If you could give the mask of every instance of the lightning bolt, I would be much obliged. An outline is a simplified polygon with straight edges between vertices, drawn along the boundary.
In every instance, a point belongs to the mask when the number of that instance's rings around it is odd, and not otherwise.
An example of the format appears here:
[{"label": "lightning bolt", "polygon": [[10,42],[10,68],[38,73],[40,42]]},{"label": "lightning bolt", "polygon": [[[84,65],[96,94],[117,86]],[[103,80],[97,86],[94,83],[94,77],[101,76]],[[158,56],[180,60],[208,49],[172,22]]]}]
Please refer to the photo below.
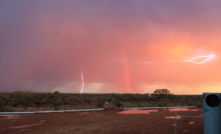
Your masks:
[{"label": "lightning bolt", "polygon": [[84,85],[84,81],[83,74],[81,67],[80,66],[81,73],[82,85],[81,89],[80,94],[82,94]]},{"label": "lightning bolt", "polygon": [[[143,62],[149,64],[154,63],[164,63],[179,62],[188,62],[196,64],[202,64],[210,60],[215,58],[215,54],[213,53],[209,55],[197,56],[189,60],[173,60],[169,61],[159,62],[154,61],[152,62],[147,62],[145,61]],[[204,60],[200,62],[193,61],[200,58],[208,58]]]},{"label": "lightning bolt", "polygon": [[[182,60],[180,61],[187,62],[191,62],[197,64],[202,64],[210,60],[215,58],[215,54],[213,52],[212,54],[203,56],[199,56],[195,57],[190,60]],[[204,60],[205,61],[198,62],[194,62],[195,59],[199,59],[197,58],[209,58]]]}]

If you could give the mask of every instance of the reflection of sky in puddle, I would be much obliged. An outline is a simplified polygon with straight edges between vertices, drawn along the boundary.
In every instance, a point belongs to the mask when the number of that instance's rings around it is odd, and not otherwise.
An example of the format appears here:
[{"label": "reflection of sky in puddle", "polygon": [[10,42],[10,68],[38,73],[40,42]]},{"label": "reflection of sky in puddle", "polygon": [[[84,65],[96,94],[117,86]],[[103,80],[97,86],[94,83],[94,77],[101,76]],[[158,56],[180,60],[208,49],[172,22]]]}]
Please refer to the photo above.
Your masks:
[{"label": "reflection of sky in puddle", "polygon": [[28,131],[32,129],[30,129],[23,129],[18,132]]},{"label": "reflection of sky in puddle", "polygon": [[3,116],[6,118],[4,119],[18,119],[19,117],[19,115],[0,115]]},{"label": "reflection of sky in puddle", "polygon": [[196,124],[193,122],[188,122],[188,124]]},{"label": "reflection of sky in puddle", "polygon": [[[166,116],[163,118],[170,119],[175,119],[175,116]],[[177,119],[181,119],[182,117],[177,116]]]},{"label": "reflection of sky in puddle", "polygon": [[84,115],[91,114],[88,112],[79,112],[79,114]]},{"label": "reflection of sky in puddle", "polygon": [[103,116],[105,115],[97,114],[93,114],[96,116]]},{"label": "reflection of sky in puddle", "polygon": [[89,114],[89,112],[84,112],[81,114]]},{"label": "reflection of sky in puddle", "polygon": [[117,113],[120,114],[148,114],[152,112],[158,112],[158,110],[125,110]]},{"label": "reflection of sky in puddle", "polygon": [[198,109],[169,109],[169,111],[173,112],[178,111],[201,111]]},{"label": "reflection of sky in puddle", "polygon": [[41,120],[40,123],[44,123],[45,121],[46,120]]},{"label": "reflection of sky in puddle", "polygon": [[16,129],[25,128],[32,127],[36,126],[43,125],[43,123],[37,123],[39,124],[26,125],[13,127],[10,128]]}]

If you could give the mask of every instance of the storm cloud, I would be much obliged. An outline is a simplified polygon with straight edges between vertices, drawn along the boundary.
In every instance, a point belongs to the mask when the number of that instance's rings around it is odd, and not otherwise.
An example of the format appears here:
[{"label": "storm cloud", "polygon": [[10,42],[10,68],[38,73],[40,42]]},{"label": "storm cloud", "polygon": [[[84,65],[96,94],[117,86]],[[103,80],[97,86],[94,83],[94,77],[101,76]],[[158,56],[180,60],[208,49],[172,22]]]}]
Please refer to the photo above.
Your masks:
[{"label": "storm cloud", "polygon": [[[143,93],[152,92],[159,87],[171,89],[171,92],[184,94],[199,93],[206,91],[217,91],[220,86],[221,75],[219,70],[220,62],[219,54],[221,51],[221,41],[220,37],[221,25],[220,9],[221,3],[219,0],[209,1],[204,0],[198,1],[182,0],[175,1],[169,0],[169,1],[117,0],[84,0],[66,1],[22,0],[18,1],[6,0],[0,2],[0,92],[9,92],[19,90],[27,90],[39,92],[49,92],[54,91],[79,93],[81,86],[81,68],[83,72],[85,81],[85,87],[84,92],[89,93],[110,93],[114,92],[123,93]],[[180,62],[153,64],[145,64],[144,61],[167,61],[177,59],[183,60],[192,58],[198,55],[210,55],[213,51],[216,55],[216,58],[201,65],[190,63]]]}]

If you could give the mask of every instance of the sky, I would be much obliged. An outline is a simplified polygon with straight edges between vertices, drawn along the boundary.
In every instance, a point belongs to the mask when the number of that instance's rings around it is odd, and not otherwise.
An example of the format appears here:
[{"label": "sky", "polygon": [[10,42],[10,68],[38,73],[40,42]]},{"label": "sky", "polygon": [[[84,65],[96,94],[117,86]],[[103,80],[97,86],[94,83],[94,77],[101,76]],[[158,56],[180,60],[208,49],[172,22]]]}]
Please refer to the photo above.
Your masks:
[{"label": "sky", "polygon": [[[80,93],[82,86],[81,70],[83,75],[84,81],[83,93],[152,93],[157,89],[168,88],[173,94],[201,94],[204,92],[221,92],[221,73],[220,69],[221,63],[220,55],[221,51],[221,2],[218,0],[175,0],[151,0],[147,1],[143,0],[68,0],[64,1],[56,0],[21,0],[17,1],[9,0],[0,0],[0,92],[26,91],[43,92],[50,92],[57,91],[65,93]],[[202,64],[197,64],[189,62],[181,62],[181,60],[189,60],[197,56],[208,55],[215,53],[215,58],[208,61]],[[200,62],[206,58],[195,59]]]}]

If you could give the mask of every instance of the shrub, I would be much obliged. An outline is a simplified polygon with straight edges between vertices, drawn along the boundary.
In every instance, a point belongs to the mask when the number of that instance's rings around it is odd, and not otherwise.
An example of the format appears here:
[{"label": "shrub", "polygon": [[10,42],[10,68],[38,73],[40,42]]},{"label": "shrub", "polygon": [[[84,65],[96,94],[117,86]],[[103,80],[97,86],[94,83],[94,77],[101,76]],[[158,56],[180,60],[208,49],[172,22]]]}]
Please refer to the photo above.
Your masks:
[{"label": "shrub", "polygon": [[138,107],[141,107],[142,102],[141,104],[141,102],[138,102],[136,103]]},{"label": "shrub", "polygon": [[0,112],[13,112],[13,110],[5,106],[0,106]]},{"label": "shrub", "polygon": [[86,97],[84,99],[84,103],[85,101],[88,105],[89,104],[92,102],[90,98]]},{"label": "shrub", "polygon": [[12,101],[10,105],[13,107],[16,107],[20,104],[16,101]]},{"label": "shrub", "polygon": [[140,97],[138,94],[136,94],[132,95],[132,97],[133,101],[137,102],[140,101],[141,98]]},{"label": "shrub", "polygon": [[55,105],[54,110],[61,110],[56,106]]},{"label": "shrub", "polygon": [[4,109],[5,111],[5,107],[4,106],[0,106],[0,112],[5,112]]},{"label": "shrub", "polygon": [[97,106],[100,108],[102,108],[104,104],[104,101],[98,101]]},{"label": "shrub", "polygon": [[112,94],[113,97],[118,100],[122,100],[123,97],[122,94],[117,94],[119,93],[115,94]]},{"label": "shrub", "polygon": [[5,100],[1,99],[0,100],[0,107],[5,105]]},{"label": "shrub", "polygon": [[168,106],[169,100],[168,98],[162,98],[164,99],[160,99],[158,103],[158,106]]},{"label": "shrub", "polygon": [[28,106],[32,105],[34,100],[35,100],[34,97],[34,93],[26,91],[16,91],[9,95],[10,104],[15,106],[18,105]]},{"label": "shrub", "polygon": [[203,102],[197,101],[196,103],[195,101],[195,106],[202,108],[203,106]]},{"label": "shrub", "polygon": [[187,101],[187,105],[190,106],[194,106],[195,104],[193,100],[189,99]]},{"label": "shrub", "polygon": [[55,106],[59,106],[63,104],[63,101],[60,99],[58,99],[54,101],[53,105]]},{"label": "shrub", "polygon": [[114,106],[115,105],[119,108],[123,106],[123,102],[122,104],[119,100],[117,100],[114,102]]}]

